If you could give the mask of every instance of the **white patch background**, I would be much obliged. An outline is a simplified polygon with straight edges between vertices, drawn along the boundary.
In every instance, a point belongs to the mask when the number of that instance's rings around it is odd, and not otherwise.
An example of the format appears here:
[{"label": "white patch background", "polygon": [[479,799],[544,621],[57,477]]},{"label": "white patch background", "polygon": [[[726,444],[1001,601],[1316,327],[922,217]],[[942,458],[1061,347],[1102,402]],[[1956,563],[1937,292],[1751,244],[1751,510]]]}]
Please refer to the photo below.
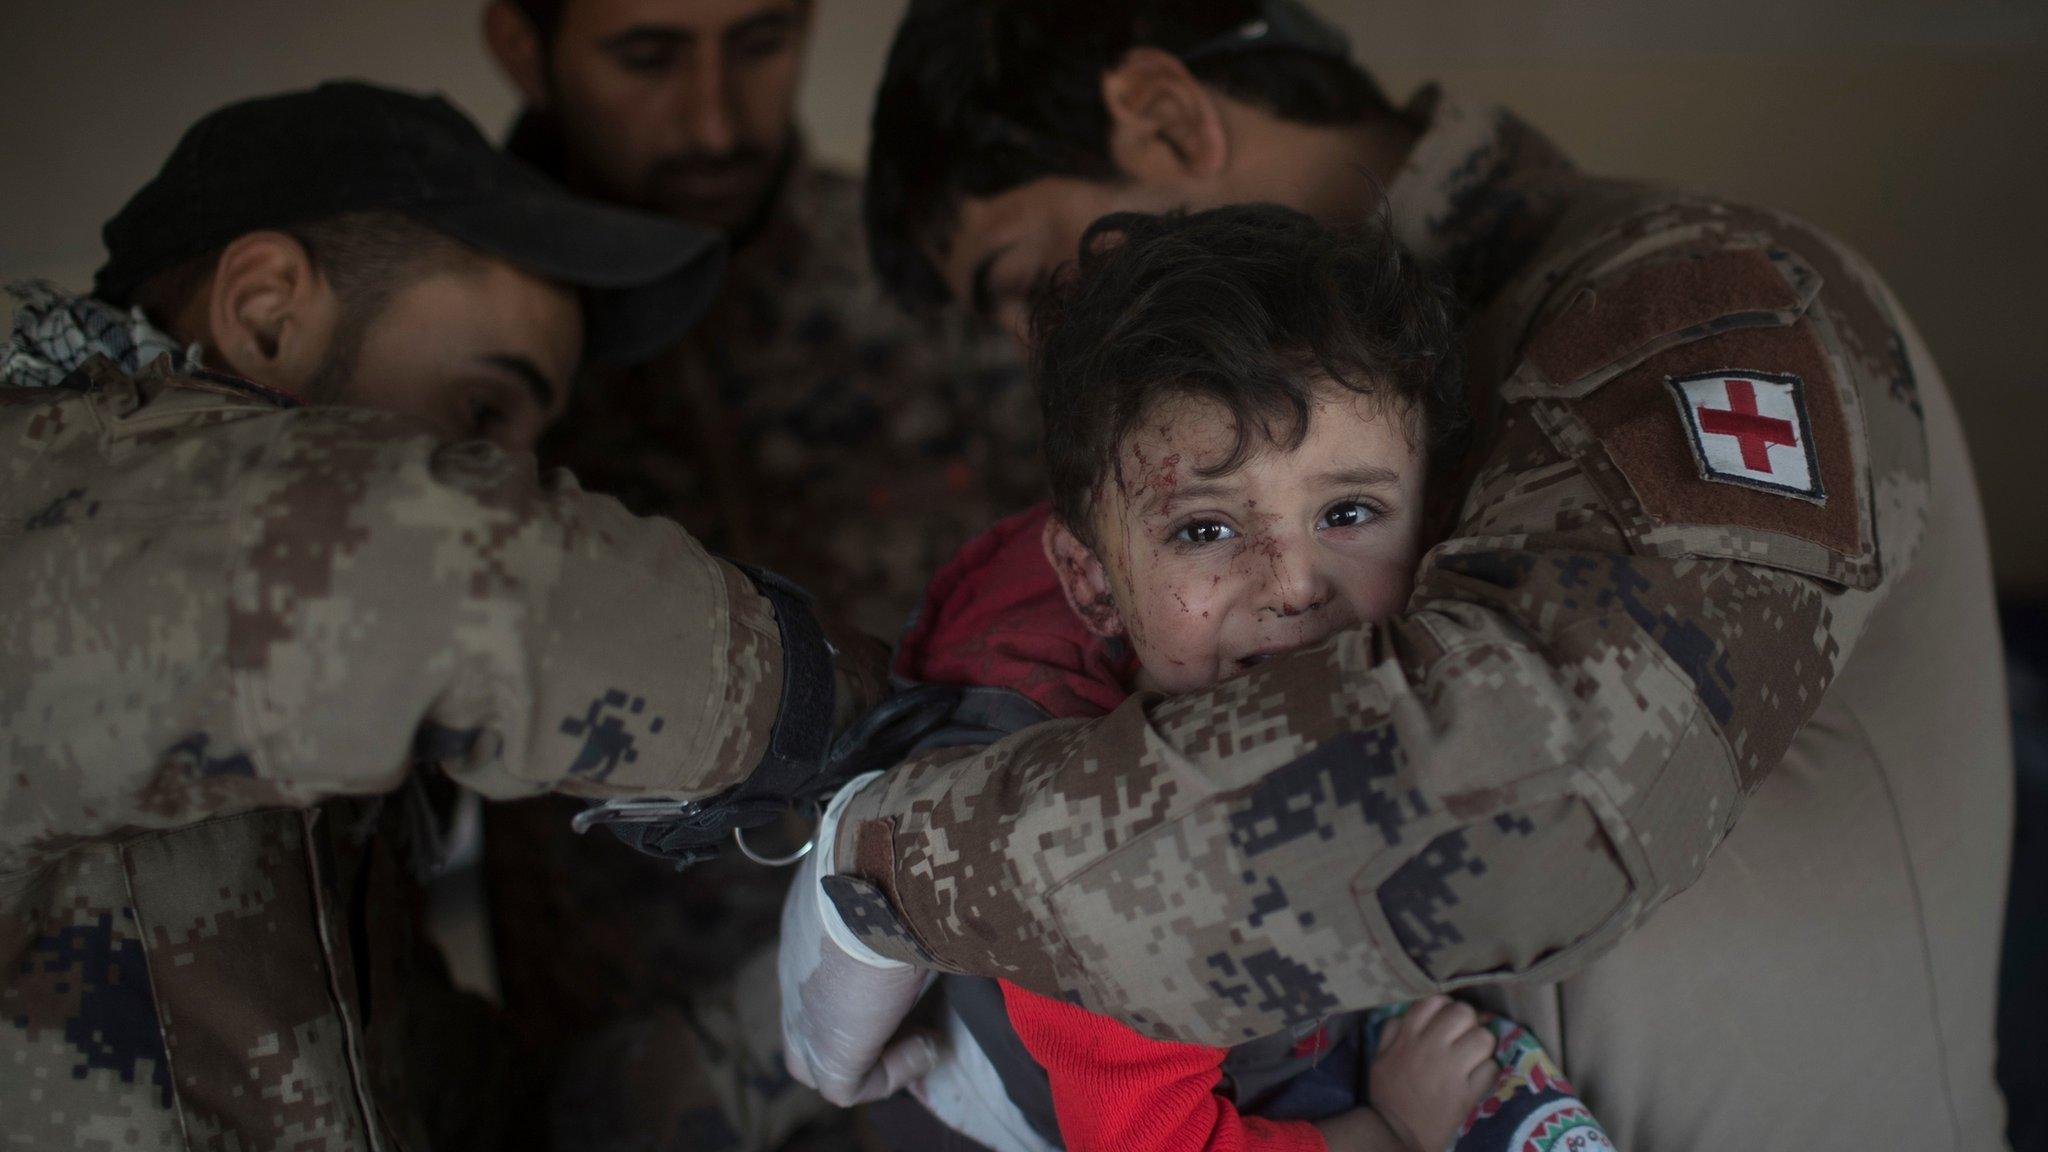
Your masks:
[{"label": "white patch background", "polygon": [[1690,439],[1704,478],[1723,480],[1819,499],[1823,496],[1815,472],[1808,422],[1798,379],[1728,372],[1707,374],[1669,381],[1677,394]]}]

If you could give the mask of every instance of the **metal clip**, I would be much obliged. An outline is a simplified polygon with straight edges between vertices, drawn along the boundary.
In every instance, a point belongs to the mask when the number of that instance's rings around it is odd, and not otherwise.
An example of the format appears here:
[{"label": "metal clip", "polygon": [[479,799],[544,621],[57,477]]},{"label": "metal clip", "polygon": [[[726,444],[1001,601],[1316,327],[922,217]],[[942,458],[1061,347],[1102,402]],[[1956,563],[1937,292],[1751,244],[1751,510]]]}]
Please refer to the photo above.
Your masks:
[{"label": "metal clip", "polygon": [[608,800],[575,813],[570,824],[576,833],[583,833],[596,826],[611,824],[643,824],[664,823],[695,817],[702,809],[701,803],[694,801],[634,798]]},{"label": "metal clip", "polygon": [[810,853],[816,845],[815,833],[800,846],[787,855],[780,857],[763,856],[751,849],[745,838],[743,828],[735,827],[733,831],[734,841],[742,855],[756,864],[768,867],[782,867],[797,863]]}]

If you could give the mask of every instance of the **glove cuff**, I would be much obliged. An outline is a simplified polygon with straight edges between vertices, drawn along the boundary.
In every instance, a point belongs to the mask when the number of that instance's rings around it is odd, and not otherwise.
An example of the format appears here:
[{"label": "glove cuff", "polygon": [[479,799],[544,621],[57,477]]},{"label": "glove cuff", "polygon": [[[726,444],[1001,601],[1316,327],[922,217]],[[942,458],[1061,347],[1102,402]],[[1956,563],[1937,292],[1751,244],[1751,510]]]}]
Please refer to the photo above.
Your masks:
[{"label": "glove cuff", "polygon": [[907,969],[914,965],[882,955],[861,941],[846,924],[838,908],[825,891],[822,879],[836,874],[836,844],[839,822],[848,803],[855,794],[882,775],[882,771],[872,771],[851,779],[833,798],[826,808],[816,830],[815,875],[820,881],[813,884],[811,896],[818,901],[818,914],[832,943],[850,957],[867,966],[885,971]]}]

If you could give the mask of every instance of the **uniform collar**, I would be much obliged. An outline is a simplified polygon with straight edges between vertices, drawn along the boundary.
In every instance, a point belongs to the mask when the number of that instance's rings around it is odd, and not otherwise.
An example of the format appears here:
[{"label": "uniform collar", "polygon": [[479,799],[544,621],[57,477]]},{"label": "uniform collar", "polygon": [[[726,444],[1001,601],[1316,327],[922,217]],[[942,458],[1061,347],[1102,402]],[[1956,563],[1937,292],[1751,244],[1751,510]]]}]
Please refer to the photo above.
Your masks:
[{"label": "uniform collar", "polygon": [[1529,258],[1561,214],[1578,173],[1562,152],[1537,130],[1502,108],[1459,103],[1444,97],[1438,87],[1429,84],[1414,97],[1406,112],[1426,127],[1386,193],[1396,235],[1414,254],[1439,266],[1450,276],[1462,303],[1475,310],[1483,306]]}]

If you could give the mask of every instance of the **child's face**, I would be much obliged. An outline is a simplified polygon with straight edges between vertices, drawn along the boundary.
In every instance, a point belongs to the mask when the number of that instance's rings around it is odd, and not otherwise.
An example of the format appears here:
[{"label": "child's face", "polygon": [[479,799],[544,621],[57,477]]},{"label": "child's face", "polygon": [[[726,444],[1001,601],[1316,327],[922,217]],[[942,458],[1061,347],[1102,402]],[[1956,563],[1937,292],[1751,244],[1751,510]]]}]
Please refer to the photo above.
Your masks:
[{"label": "child's face", "polygon": [[1092,552],[1055,520],[1047,535],[1048,551],[1074,606],[1098,634],[1127,636],[1143,667],[1138,686],[1174,693],[1198,689],[1234,676],[1271,655],[1309,646],[1350,625],[1385,618],[1405,602],[1421,547],[1424,465],[1405,412],[1329,384],[1318,390],[1304,441],[1293,451],[1264,446],[1229,474],[1205,478],[1204,469],[1228,458],[1236,428],[1226,408],[1210,399],[1173,398],[1160,402],[1122,446],[1122,483],[1107,481],[1094,509],[1098,551]]}]

